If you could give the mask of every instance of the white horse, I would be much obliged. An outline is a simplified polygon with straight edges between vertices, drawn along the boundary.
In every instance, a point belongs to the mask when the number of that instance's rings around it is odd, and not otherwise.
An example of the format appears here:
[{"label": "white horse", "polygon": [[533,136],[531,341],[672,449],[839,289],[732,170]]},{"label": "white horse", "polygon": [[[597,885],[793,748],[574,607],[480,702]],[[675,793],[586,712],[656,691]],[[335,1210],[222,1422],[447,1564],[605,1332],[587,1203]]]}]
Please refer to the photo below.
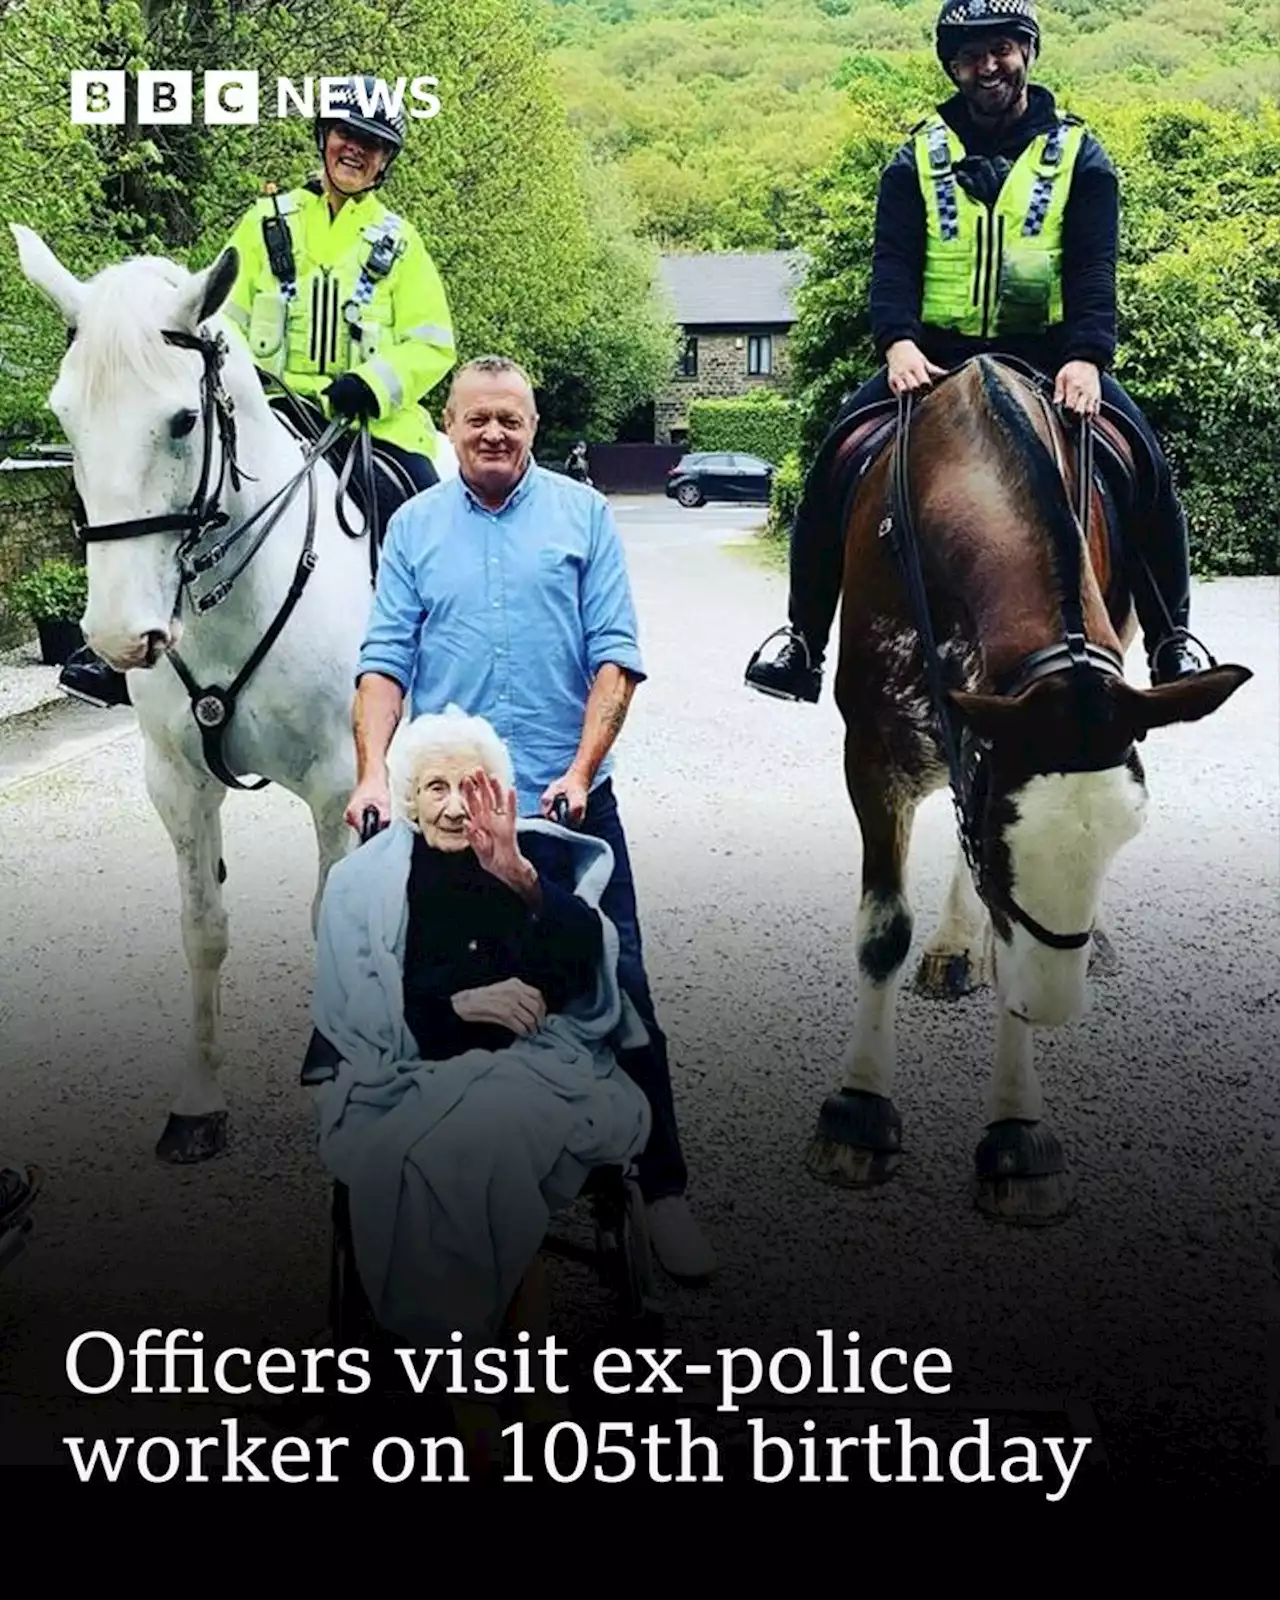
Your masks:
[{"label": "white horse", "polygon": [[[85,510],[88,601],[82,624],[89,646],[126,677],[144,741],[147,790],[172,840],[178,862],[184,945],[193,985],[194,1042],[156,1155],[186,1163],[217,1155],[225,1146],[227,1111],[221,1084],[220,981],[228,946],[220,813],[229,788],[208,766],[207,738],[238,788],[274,782],[302,799],[313,815],[320,867],[311,915],[314,934],[326,874],[356,841],[343,816],[356,780],[351,717],[355,668],[372,596],[369,536],[351,538],[336,515],[337,478],[325,459],[314,460],[268,402],[246,345],[219,311],[235,280],[239,260],[231,248],[196,275],[162,258],[132,258],[82,283],[30,229],[11,223],[25,276],[57,305],[75,334],[48,400],[74,451],[74,480]],[[230,689],[259,652],[231,707],[197,691]],[[231,579],[226,595],[205,612],[198,609],[197,579],[206,595]],[[441,476],[456,474],[457,458],[442,438]],[[198,571],[200,554],[230,545],[220,560]],[[358,531],[361,519],[348,502],[345,520]],[[302,583],[291,611],[286,598]]]}]

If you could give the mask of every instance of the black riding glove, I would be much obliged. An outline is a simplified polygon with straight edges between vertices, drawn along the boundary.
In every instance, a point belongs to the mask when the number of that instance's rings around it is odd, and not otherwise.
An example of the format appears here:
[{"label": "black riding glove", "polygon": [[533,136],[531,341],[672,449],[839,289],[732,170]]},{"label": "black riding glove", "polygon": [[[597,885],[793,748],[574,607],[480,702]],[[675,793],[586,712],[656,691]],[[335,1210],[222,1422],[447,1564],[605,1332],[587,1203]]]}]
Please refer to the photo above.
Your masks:
[{"label": "black riding glove", "polygon": [[366,382],[354,373],[346,373],[338,379],[325,390],[325,395],[335,413],[355,420],[377,418],[379,411],[378,399]]}]

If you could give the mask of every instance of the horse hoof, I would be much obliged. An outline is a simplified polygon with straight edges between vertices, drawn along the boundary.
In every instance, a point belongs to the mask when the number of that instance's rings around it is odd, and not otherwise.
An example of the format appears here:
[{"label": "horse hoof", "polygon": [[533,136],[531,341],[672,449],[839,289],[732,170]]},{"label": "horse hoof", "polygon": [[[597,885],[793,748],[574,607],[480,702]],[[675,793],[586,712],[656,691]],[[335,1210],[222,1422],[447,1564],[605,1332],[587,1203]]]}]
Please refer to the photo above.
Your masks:
[{"label": "horse hoof", "polygon": [[916,991],[930,998],[950,1001],[959,999],[985,986],[989,981],[984,961],[969,952],[927,952],[922,956],[917,972]]},{"label": "horse hoof", "polygon": [[1046,1226],[1062,1221],[1070,1212],[1072,1203],[1071,1180],[1061,1146],[1055,1135],[1041,1124],[1008,1119],[991,1124],[976,1150],[976,1207],[991,1220],[1022,1226]]},{"label": "horse hoof", "polygon": [[174,1164],[191,1164],[214,1158],[226,1149],[227,1112],[223,1110],[199,1116],[185,1116],[171,1113],[164,1132],[156,1145],[156,1154],[159,1159]]},{"label": "horse hoof", "polygon": [[1092,978],[1110,978],[1119,972],[1121,964],[1112,942],[1104,931],[1094,928],[1088,964],[1088,975]]},{"label": "horse hoof", "polygon": [[808,1172],[819,1180],[844,1187],[861,1189],[878,1186],[890,1180],[901,1161],[901,1119],[891,1099],[863,1091],[842,1090],[825,1101],[804,1162]]}]

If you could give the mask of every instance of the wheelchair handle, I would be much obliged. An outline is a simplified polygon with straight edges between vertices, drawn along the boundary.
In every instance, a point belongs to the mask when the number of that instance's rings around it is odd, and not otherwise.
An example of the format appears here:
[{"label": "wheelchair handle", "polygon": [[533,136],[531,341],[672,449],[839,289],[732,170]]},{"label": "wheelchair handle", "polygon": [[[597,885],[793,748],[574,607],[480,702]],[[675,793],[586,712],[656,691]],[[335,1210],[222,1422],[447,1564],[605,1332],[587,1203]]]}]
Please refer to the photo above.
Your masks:
[{"label": "wheelchair handle", "polygon": [[364,809],[360,833],[361,844],[367,843],[371,839],[381,830],[382,825],[379,811],[375,806],[369,805]]},{"label": "wheelchair handle", "polygon": [[556,796],[552,808],[552,820],[562,826],[568,826],[569,810],[569,803],[565,795],[561,794]]}]

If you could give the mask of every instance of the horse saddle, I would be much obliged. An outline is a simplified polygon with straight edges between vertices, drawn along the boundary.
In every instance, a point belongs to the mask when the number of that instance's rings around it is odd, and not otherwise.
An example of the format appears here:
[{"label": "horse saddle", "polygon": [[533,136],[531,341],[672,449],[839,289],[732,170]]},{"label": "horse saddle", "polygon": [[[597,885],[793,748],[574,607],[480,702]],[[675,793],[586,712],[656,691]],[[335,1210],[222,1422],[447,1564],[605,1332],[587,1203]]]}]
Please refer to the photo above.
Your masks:
[{"label": "horse saddle", "polygon": [[[366,526],[377,519],[378,543],[380,547],[391,513],[418,491],[401,464],[380,448],[376,440],[370,440],[371,449],[372,483],[362,468],[358,435],[350,432],[336,440],[325,453],[325,458],[336,473],[341,477],[349,451],[358,451],[346,481],[346,493],[350,496]],[[329,422],[318,404],[289,390],[268,393],[268,402],[303,445],[312,446],[325,431]]]},{"label": "horse saddle", "polygon": [[[1124,558],[1126,524],[1154,501],[1156,469],[1145,440],[1125,416],[1107,407],[1095,420],[1094,481],[1103,501],[1115,566]],[[841,510],[840,526],[845,525],[863,478],[892,445],[898,426],[898,400],[893,396],[838,418],[821,451],[829,464],[827,480]],[[996,355],[991,357],[1052,397],[1052,381],[1043,373],[1012,356]],[[934,384],[935,389],[963,368],[958,367]]]}]

